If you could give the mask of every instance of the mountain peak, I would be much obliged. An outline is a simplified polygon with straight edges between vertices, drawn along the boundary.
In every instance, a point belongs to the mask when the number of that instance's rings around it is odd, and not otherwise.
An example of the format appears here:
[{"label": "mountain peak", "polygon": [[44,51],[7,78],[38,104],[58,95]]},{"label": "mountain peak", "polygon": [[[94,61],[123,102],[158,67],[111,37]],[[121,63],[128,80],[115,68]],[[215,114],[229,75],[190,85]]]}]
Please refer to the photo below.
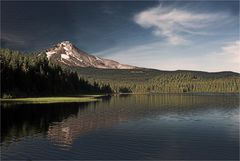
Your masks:
[{"label": "mountain peak", "polygon": [[58,42],[57,46],[72,46],[73,44],[69,41],[63,41],[59,43]]},{"label": "mountain peak", "polygon": [[122,64],[121,64],[113,60],[106,59],[91,55],[79,49],[75,46],[69,41],[64,41],[59,43],[53,47],[46,50],[46,53],[47,57],[50,61],[72,67],[92,67],[96,68],[115,69],[134,69],[138,67]]}]

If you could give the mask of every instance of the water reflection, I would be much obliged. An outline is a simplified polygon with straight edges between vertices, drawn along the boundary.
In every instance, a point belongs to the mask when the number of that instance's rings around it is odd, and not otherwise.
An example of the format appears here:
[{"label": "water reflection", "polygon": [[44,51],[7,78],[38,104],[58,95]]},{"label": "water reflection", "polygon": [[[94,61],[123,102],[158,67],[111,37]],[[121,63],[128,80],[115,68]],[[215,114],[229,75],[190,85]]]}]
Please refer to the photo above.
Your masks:
[{"label": "water reflection", "polygon": [[47,132],[47,136],[51,139],[64,144],[68,145],[72,143],[74,138],[80,135],[97,128],[110,127],[120,122],[126,121],[133,118],[143,117],[143,115],[157,115],[167,113],[172,113],[179,112],[179,114],[186,112],[190,112],[196,108],[208,108],[208,106],[220,108],[225,108],[226,112],[230,106],[230,108],[239,106],[237,97],[215,96],[207,97],[209,96],[174,95],[167,95],[165,94],[160,97],[157,95],[122,95],[111,98],[109,97],[105,97],[102,102],[92,103],[53,104],[47,105],[16,105],[12,107],[2,108],[2,125],[1,142],[13,138],[18,139],[25,136],[35,134],[41,132]]},{"label": "water reflection", "polygon": [[[2,107],[2,125],[1,142],[5,144],[10,144],[19,141],[27,136],[41,135],[57,147],[70,150],[75,142],[81,137],[90,136],[99,129],[113,129],[124,122],[123,130],[127,131],[129,136],[133,135],[137,135],[141,136],[143,141],[146,133],[154,138],[155,137],[155,142],[167,137],[172,137],[166,144],[179,137],[178,134],[184,130],[187,130],[185,135],[191,138],[193,133],[189,127],[193,127],[197,124],[205,128],[197,132],[201,133],[202,131],[217,127],[219,123],[213,121],[218,120],[223,120],[222,125],[225,120],[231,120],[229,125],[225,126],[229,131],[231,127],[234,132],[228,135],[235,135],[237,130],[235,125],[239,123],[238,115],[233,115],[238,111],[239,103],[238,96],[228,96],[220,95],[216,96],[196,95],[163,94],[161,95],[123,95],[104,98],[101,102],[87,103],[59,104],[39,105],[16,105],[12,107]],[[169,129],[173,120],[178,122],[184,120],[184,129],[179,129],[177,125],[174,129]],[[202,119],[204,114],[204,119],[212,122],[211,127],[207,125],[202,126],[198,121]],[[135,130],[132,135],[128,130],[136,120],[138,124],[134,125]],[[221,132],[225,129],[215,129]],[[163,131],[171,131],[171,133],[166,133]],[[161,138],[156,138],[160,135],[164,136]],[[135,142],[136,146],[141,143]],[[144,128],[149,130],[148,134]],[[153,134],[158,131],[158,135]],[[116,140],[120,139],[119,135]],[[96,145],[102,141],[98,140],[99,141]],[[160,144],[155,145],[160,147]],[[174,144],[176,147],[178,144]]]},{"label": "water reflection", "polygon": [[[12,142],[10,141],[13,139],[16,141],[26,136],[30,136],[39,133],[44,133],[48,131],[49,125],[53,122],[60,122],[65,119],[73,115],[77,115],[78,111],[79,111],[79,104],[73,104],[75,103],[71,104],[59,104],[43,105],[45,104],[33,105],[28,104],[26,105],[16,105],[10,106],[8,105],[7,107],[1,106],[1,123],[2,121],[1,130],[1,142],[8,141]],[[80,106],[81,108],[85,108],[86,107],[86,103],[82,103]]]}]

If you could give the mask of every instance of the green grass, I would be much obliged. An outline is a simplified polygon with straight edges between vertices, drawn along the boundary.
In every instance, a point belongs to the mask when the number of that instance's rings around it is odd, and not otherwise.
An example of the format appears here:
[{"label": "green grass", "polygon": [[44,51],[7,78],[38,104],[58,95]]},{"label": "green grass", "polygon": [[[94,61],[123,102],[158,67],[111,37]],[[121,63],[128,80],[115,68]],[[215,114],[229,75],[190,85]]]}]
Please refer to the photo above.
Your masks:
[{"label": "green grass", "polygon": [[66,103],[83,102],[91,102],[100,100],[98,99],[94,96],[89,96],[87,97],[44,97],[28,98],[20,98],[4,99],[1,98],[0,101],[3,103],[24,103],[31,104],[42,104],[59,103]]}]

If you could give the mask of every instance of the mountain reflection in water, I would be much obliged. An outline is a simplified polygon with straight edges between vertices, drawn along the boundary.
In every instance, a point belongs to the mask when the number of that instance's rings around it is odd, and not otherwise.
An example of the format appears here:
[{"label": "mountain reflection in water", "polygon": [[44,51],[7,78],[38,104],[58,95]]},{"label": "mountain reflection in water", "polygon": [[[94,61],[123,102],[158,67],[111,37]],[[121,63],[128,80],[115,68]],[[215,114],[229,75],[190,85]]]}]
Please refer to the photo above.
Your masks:
[{"label": "mountain reflection in water", "polygon": [[135,121],[143,119],[149,119],[143,122],[150,122],[152,119],[156,121],[152,124],[158,124],[166,120],[169,122],[174,119],[179,121],[184,120],[189,120],[189,122],[197,121],[202,118],[196,114],[202,113],[210,119],[214,116],[214,110],[220,110],[227,114],[225,119],[233,119],[238,122],[239,120],[237,116],[227,115],[229,113],[235,108],[235,109],[239,107],[238,96],[217,96],[195,95],[163,94],[161,95],[122,95],[104,98],[101,102],[85,103],[51,104],[45,105],[16,105],[8,107],[2,107],[2,124],[1,143],[7,146],[14,142],[21,142],[21,140],[29,136],[32,137],[39,137],[39,135],[47,139],[55,146],[66,150],[70,150],[77,139],[82,136],[86,136],[99,129],[110,129],[122,123],[130,124]]}]

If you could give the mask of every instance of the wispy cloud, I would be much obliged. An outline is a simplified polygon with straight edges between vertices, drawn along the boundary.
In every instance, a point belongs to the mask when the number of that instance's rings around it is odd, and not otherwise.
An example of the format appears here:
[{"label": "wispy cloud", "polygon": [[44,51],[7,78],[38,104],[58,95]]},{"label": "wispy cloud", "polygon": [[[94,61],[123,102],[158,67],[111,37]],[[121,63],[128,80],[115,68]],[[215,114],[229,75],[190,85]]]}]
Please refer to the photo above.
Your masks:
[{"label": "wispy cloud", "polygon": [[219,54],[226,57],[231,61],[229,62],[237,63],[239,64],[239,68],[240,68],[240,41],[235,41],[237,42],[234,42],[228,45],[222,47],[222,52]]},{"label": "wispy cloud", "polygon": [[[155,42],[148,44],[127,48],[113,48],[94,54],[96,55],[111,59],[116,60],[122,63],[134,65],[142,67],[153,68],[164,70],[196,70],[213,72],[222,71],[231,71],[240,72],[240,41],[235,41],[233,42],[224,43],[220,42],[212,43],[207,43],[192,47],[188,45],[186,47],[176,46],[172,46],[169,44],[159,42]],[[190,51],[194,56],[189,54]],[[207,50],[211,47],[211,51]]]},{"label": "wispy cloud", "polygon": [[188,10],[176,9],[178,8],[164,7],[160,5],[159,6],[148,9],[139,13],[134,16],[134,21],[141,26],[145,28],[149,28],[153,29],[153,34],[157,36],[161,36],[167,39],[168,42],[172,44],[182,44],[187,42],[188,40],[186,37],[187,34],[207,34],[206,29],[210,26],[215,26],[217,22],[223,23],[228,17],[228,13],[199,13]]},{"label": "wispy cloud", "polygon": [[23,46],[26,45],[26,42],[20,37],[14,34],[2,32],[1,35],[1,47],[6,48],[11,48],[13,49],[25,47]]},{"label": "wispy cloud", "polygon": [[13,34],[2,32],[1,35],[1,40],[4,41],[11,43],[14,43],[18,45],[24,45],[25,43],[25,41],[18,36]]},{"label": "wispy cloud", "polygon": [[[233,71],[240,72],[240,54],[239,47],[240,42],[237,36],[232,36],[240,33],[234,33],[238,30],[235,21],[240,21],[227,10],[222,11],[200,10],[196,11],[188,6],[184,8],[170,6],[166,7],[160,6],[153,7],[136,14],[133,19],[138,25],[151,31],[154,35],[160,38],[153,37],[151,41],[144,41],[145,37],[142,37],[143,43],[132,46],[123,46],[113,47],[95,54],[101,56],[118,61],[122,63],[129,64],[142,67],[153,68],[164,70],[197,70],[213,72],[222,71]],[[223,35],[230,32],[233,35]],[[178,45],[176,44],[184,44],[184,46]]]},{"label": "wispy cloud", "polygon": [[[208,54],[206,56],[202,57],[199,59],[198,60],[203,63],[206,67],[202,67],[204,68],[208,68],[212,70],[213,71],[231,71],[240,72],[240,42],[238,39],[237,41],[225,43],[219,50]],[[196,59],[194,63],[198,63]]]}]

